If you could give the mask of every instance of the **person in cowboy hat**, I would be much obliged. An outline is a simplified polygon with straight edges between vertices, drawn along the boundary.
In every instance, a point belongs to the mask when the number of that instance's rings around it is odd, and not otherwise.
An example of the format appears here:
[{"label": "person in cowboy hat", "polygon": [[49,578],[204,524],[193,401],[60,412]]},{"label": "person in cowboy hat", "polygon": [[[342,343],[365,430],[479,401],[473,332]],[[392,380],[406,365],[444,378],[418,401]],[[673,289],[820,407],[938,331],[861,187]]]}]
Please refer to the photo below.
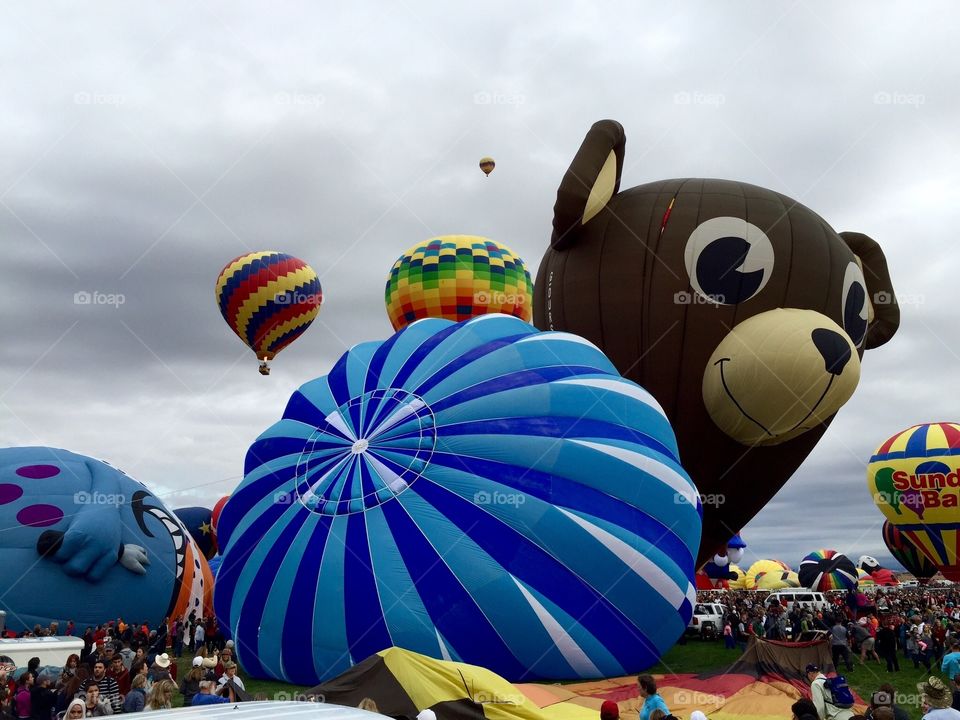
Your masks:
[{"label": "person in cowboy hat", "polygon": [[953,698],[951,689],[941,680],[934,676],[930,676],[926,681],[916,686],[922,698],[921,706],[924,713],[923,720],[960,720],[960,712],[951,707]]}]

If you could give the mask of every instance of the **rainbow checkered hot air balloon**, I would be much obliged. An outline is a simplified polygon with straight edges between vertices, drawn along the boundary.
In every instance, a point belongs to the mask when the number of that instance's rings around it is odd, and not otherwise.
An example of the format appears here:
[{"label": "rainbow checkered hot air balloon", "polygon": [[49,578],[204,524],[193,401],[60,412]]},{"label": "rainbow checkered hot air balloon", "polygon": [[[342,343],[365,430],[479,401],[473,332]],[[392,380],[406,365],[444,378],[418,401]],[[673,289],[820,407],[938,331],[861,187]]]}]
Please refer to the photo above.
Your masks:
[{"label": "rainbow checkered hot air balloon", "polygon": [[216,283],[216,295],[219,308],[226,322],[242,341],[255,352],[260,362],[260,373],[265,375],[269,374],[269,360],[300,336],[309,326],[318,314],[322,300],[322,291],[317,273],[304,261],[287,254],[274,251],[260,251],[237,257],[223,268]]},{"label": "rainbow checkered hot air balloon", "polygon": [[392,646],[484,667],[514,680],[607,677],[635,673],[652,665],[682,634],[692,615],[694,562],[700,538],[701,499],[678,461],[673,432],[657,402],[639,386],[623,379],[596,346],[573,334],[540,331],[515,317],[486,315],[457,324],[436,318],[417,321],[385,341],[356,344],[323,376],[304,384],[289,399],[282,418],[258,438],[247,452],[244,479],[224,507],[217,528],[223,556],[214,600],[218,619],[229,628],[245,670],[255,677],[271,676],[304,685],[335,676],[364,658]]},{"label": "rainbow checkered hot air balloon", "polygon": [[386,310],[392,325],[396,331],[416,320],[429,317],[460,321],[484,314],[499,313],[513,316],[529,322],[532,316],[532,281],[523,261],[504,245],[483,237],[467,235],[448,235],[433,238],[410,248],[395,262],[388,276],[385,291]]},{"label": "rainbow checkered hot air balloon", "polygon": [[857,585],[858,575],[857,570],[853,562],[845,554],[829,549],[819,549],[804,557],[798,569],[798,576],[801,585],[815,590],[824,591],[853,588]]},{"label": "rainbow checkered hot air balloon", "polygon": [[932,563],[937,566],[946,578],[953,581],[960,581],[960,424],[943,422],[916,425],[895,435],[882,444],[871,458],[867,470],[867,483],[875,503],[888,520]]}]

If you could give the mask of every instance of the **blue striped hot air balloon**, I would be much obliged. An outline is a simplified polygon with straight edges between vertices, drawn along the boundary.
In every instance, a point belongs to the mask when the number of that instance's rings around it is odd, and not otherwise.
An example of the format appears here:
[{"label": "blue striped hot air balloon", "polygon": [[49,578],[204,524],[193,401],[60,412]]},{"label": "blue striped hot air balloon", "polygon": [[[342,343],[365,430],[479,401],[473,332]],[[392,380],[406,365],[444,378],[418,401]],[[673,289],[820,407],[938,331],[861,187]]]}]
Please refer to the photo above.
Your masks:
[{"label": "blue striped hot air balloon", "polygon": [[460,323],[430,318],[413,323],[388,340],[355,345],[326,375],[302,386],[289,400],[282,419],[264,432],[248,450],[244,479],[222,511],[217,532],[225,558],[217,576],[216,611],[233,633],[241,663],[252,674],[308,685],[334,676],[372,654],[391,646],[486,667],[510,679],[607,677],[636,672],[655,663],[685,630],[694,600],[694,562],[700,538],[701,510],[698,493],[678,461],[674,434],[659,405],[644,389],[622,378],[598,348],[571,333],[541,332],[516,317],[486,315]]}]

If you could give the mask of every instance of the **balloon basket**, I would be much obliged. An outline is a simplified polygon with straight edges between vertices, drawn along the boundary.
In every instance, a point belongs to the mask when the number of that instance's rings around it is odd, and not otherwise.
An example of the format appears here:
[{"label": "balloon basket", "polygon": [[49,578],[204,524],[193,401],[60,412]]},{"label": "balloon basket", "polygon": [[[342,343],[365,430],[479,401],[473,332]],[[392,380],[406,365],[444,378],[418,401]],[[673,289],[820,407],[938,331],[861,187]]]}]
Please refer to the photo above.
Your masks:
[{"label": "balloon basket", "polygon": [[266,361],[260,363],[259,369],[259,373],[264,376],[268,376],[270,373],[270,367]]}]

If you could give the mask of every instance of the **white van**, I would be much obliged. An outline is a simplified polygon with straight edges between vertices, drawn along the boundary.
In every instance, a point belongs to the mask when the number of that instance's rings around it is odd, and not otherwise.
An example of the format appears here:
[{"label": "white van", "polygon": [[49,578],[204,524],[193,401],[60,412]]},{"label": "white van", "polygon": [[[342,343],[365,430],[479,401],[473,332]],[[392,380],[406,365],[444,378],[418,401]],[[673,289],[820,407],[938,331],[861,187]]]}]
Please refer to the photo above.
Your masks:
[{"label": "white van", "polygon": [[823,593],[800,588],[798,589],[784,589],[771,592],[763,603],[768,606],[775,601],[781,605],[786,607],[788,611],[793,610],[795,606],[802,610],[809,610],[814,612],[828,609],[831,605]]}]

